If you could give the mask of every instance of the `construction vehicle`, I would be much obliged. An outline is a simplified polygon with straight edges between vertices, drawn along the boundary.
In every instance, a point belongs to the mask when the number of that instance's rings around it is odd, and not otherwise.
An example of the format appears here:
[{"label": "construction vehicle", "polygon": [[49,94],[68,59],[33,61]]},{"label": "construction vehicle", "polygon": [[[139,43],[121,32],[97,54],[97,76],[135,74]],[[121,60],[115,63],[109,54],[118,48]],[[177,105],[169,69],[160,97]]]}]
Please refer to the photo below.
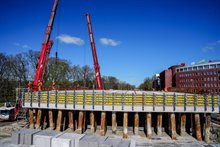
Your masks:
[{"label": "construction vehicle", "polygon": [[[47,29],[41,51],[37,66],[36,72],[32,88],[31,89],[40,91],[39,87],[41,87],[43,82],[43,78],[46,68],[48,61],[49,56],[53,42],[50,38],[52,30],[55,17],[58,4],[58,0],[54,0],[54,2],[50,18],[47,28]],[[94,35],[93,35],[90,17],[90,15],[88,12],[86,15],[90,40],[92,51],[94,63],[95,74],[96,78],[96,83],[98,91],[103,89],[101,80],[100,67],[99,67],[97,55],[96,50],[94,39]]]},{"label": "construction vehicle", "polygon": [[46,31],[44,41],[42,45],[42,47],[40,55],[38,62],[35,76],[33,84],[33,90],[40,90],[39,87],[41,87],[43,82],[43,78],[46,68],[48,62],[49,56],[53,42],[50,38],[53,26],[54,20],[56,13],[58,2],[58,0],[54,0],[54,2],[51,14],[48,25]]},{"label": "construction vehicle", "polygon": [[4,120],[13,121],[17,119],[19,112],[20,107],[21,109],[21,105],[17,103],[15,107],[11,105],[11,104],[10,102],[6,102],[3,107],[0,107],[0,120]]}]

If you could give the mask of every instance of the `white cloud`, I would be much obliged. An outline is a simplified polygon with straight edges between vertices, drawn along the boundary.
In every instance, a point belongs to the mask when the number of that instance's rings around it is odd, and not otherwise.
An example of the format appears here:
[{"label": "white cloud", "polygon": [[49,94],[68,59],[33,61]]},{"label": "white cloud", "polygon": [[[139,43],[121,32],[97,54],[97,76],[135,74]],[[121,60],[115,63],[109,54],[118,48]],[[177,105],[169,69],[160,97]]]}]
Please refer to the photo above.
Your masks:
[{"label": "white cloud", "polygon": [[202,49],[203,53],[204,52],[214,51],[220,43],[220,40],[217,41],[213,43],[208,44],[208,45],[203,48]]},{"label": "white cloud", "polygon": [[117,46],[122,42],[114,40],[113,39],[105,38],[100,38],[100,43],[104,45],[115,46]]},{"label": "white cloud", "polygon": [[84,40],[83,40],[80,38],[72,36],[65,34],[61,34],[61,35],[56,37],[56,39],[57,39],[61,42],[68,44],[83,45],[84,45]]},{"label": "white cloud", "polygon": [[32,49],[29,45],[25,44],[21,44],[16,42],[17,43],[14,43],[15,46],[25,49]]}]

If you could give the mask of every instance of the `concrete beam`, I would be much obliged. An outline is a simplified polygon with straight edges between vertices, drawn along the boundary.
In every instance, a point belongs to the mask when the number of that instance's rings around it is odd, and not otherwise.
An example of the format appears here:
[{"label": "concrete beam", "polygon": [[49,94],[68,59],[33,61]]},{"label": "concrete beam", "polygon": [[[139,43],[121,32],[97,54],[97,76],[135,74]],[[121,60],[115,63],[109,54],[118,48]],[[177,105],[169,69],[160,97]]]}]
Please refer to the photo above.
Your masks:
[{"label": "concrete beam", "polygon": [[196,137],[198,141],[202,141],[201,129],[200,120],[200,115],[199,114],[195,114],[195,127]]},{"label": "concrete beam", "polygon": [[104,136],[106,132],[106,112],[101,112],[101,120],[100,133],[101,136]]},{"label": "concrete beam", "polygon": [[158,113],[157,116],[157,135],[162,135],[162,113]]},{"label": "concrete beam", "polygon": [[171,128],[170,126],[171,132],[171,138],[174,140],[176,140],[177,136],[176,131],[176,122],[175,115],[176,114],[172,113],[170,115],[170,122]]},{"label": "concrete beam", "polygon": [[139,115],[137,111],[134,115],[134,134],[136,134],[137,135],[139,131]]},{"label": "concrete beam", "polygon": [[90,114],[90,129],[93,134],[95,131],[95,115],[93,111],[91,111]]},{"label": "concrete beam", "polygon": [[112,112],[112,133],[115,134],[116,134],[117,128],[117,123],[116,116],[116,112]]},{"label": "concrete beam", "polygon": [[147,136],[150,140],[152,137],[152,117],[151,113],[147,113],[146,116],[147,122],[146,120],[147,124]]},{"label": "concrete beam", "polygon": [[180,127],[180,135],[182,136],[186,134],[186,114],[181,114],[181,120],[180,124],[181,122]]},{"label": "concrete beam", "polygon": [[205,123],[205,141],[208,143],[210,143],[210,134],[211,120],[211,115],[210,114],[206,114],[206,116],[205,120],[206,118]]},{"label": "concrete beam", "polygon": [[123,121],[123,138],[126,138],[124,139],[128,138],[128,113],[126,112],[124,112]]},{"label": "concrete beam", "polygon": [[34,128],[34,120],[33,109],[28,109],[29,113],[29,128],[32,129]]}]

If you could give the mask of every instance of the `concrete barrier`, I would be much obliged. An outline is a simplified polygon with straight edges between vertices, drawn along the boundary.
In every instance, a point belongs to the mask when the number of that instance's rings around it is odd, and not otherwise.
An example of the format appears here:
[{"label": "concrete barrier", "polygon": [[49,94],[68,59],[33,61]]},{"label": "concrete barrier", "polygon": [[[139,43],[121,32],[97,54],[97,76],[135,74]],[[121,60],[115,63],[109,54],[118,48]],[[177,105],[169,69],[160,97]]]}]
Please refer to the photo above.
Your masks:
[{"label": "concrete barrier", "polygon": [[56,138],[52,138],[52,140],[51,147],[79,147],[79,140],[85,135],[83,134],[67,133],[65,133],[61,135]]},{"label": "concrete barrier", "polygon": [[33,135],[41,131],[42,130],[32,129],[27,129],[29,130],[25,132],[24,135],[24,140],[23,144],[28,145],[33,145]]},{"label": "concrete barrier", "polygon": [[122,140],[123,139],[117,138],[112,138],[108,137],[105,141],[104,143],[100,144],[100,146],[98,147],[118,147],[118,146]]},{"label": "concrete barrier", "polygon": [[79,143],[79,147],[99,147],[99,145],[104,143],[107,138],[108,137],[102,136],[91,135],[87,135],[81,139]]},{"label": "concrete barrier", "polygon": [[63,133],[50,130],[44,130],[35,134],[34,135],[33,139],[33,143],[35,147],[51,147],[51,143],[53,137],[54,138],[61,136],[63,134],[65,133]]},{"label": "concrete barrier", "polygon": [[40,130],[32,129],[21,129],[21,130],[13,132],[12,135],[12,143],[17,145],[20,144],[32,145],[33,143],[33,135],[39,132],[40,132]]}]

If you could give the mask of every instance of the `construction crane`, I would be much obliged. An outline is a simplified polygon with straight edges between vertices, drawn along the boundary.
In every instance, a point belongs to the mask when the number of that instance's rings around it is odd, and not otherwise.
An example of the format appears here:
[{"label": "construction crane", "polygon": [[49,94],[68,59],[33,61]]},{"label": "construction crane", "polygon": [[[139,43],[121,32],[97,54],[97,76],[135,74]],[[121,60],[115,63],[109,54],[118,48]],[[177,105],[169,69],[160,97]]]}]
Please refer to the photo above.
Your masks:
[{"label": "construction crane", "polygon": [[42,47],[40,55],[38,62],[35,76],[33,84],[33,89],[36,89],[40,83],[41,85],[43,81],[43,78],[47,64],[48,60],[52,45],[53,45],[53,41],[51,40],[50,39],[51,34],[53,25],[56,12],[58,3],[58,0],[54,0],[54,2],[52,10],[49,21],[46,31],[44,41],[42,45]]},{"label": "construction crane", "polygon": [[90,40],[92,51],[94,63],[95,74],[96,78],[96,82],[97,88],[98,90],[102,90],[103,88],[102,84],[101,79],[100,69],[97,56],[95,44],[94,40],[94,36],[92,30],[91,22],[90,18],[90,14],[88,13],[86,13],[87,22],[88,26],[88,29]]}]

